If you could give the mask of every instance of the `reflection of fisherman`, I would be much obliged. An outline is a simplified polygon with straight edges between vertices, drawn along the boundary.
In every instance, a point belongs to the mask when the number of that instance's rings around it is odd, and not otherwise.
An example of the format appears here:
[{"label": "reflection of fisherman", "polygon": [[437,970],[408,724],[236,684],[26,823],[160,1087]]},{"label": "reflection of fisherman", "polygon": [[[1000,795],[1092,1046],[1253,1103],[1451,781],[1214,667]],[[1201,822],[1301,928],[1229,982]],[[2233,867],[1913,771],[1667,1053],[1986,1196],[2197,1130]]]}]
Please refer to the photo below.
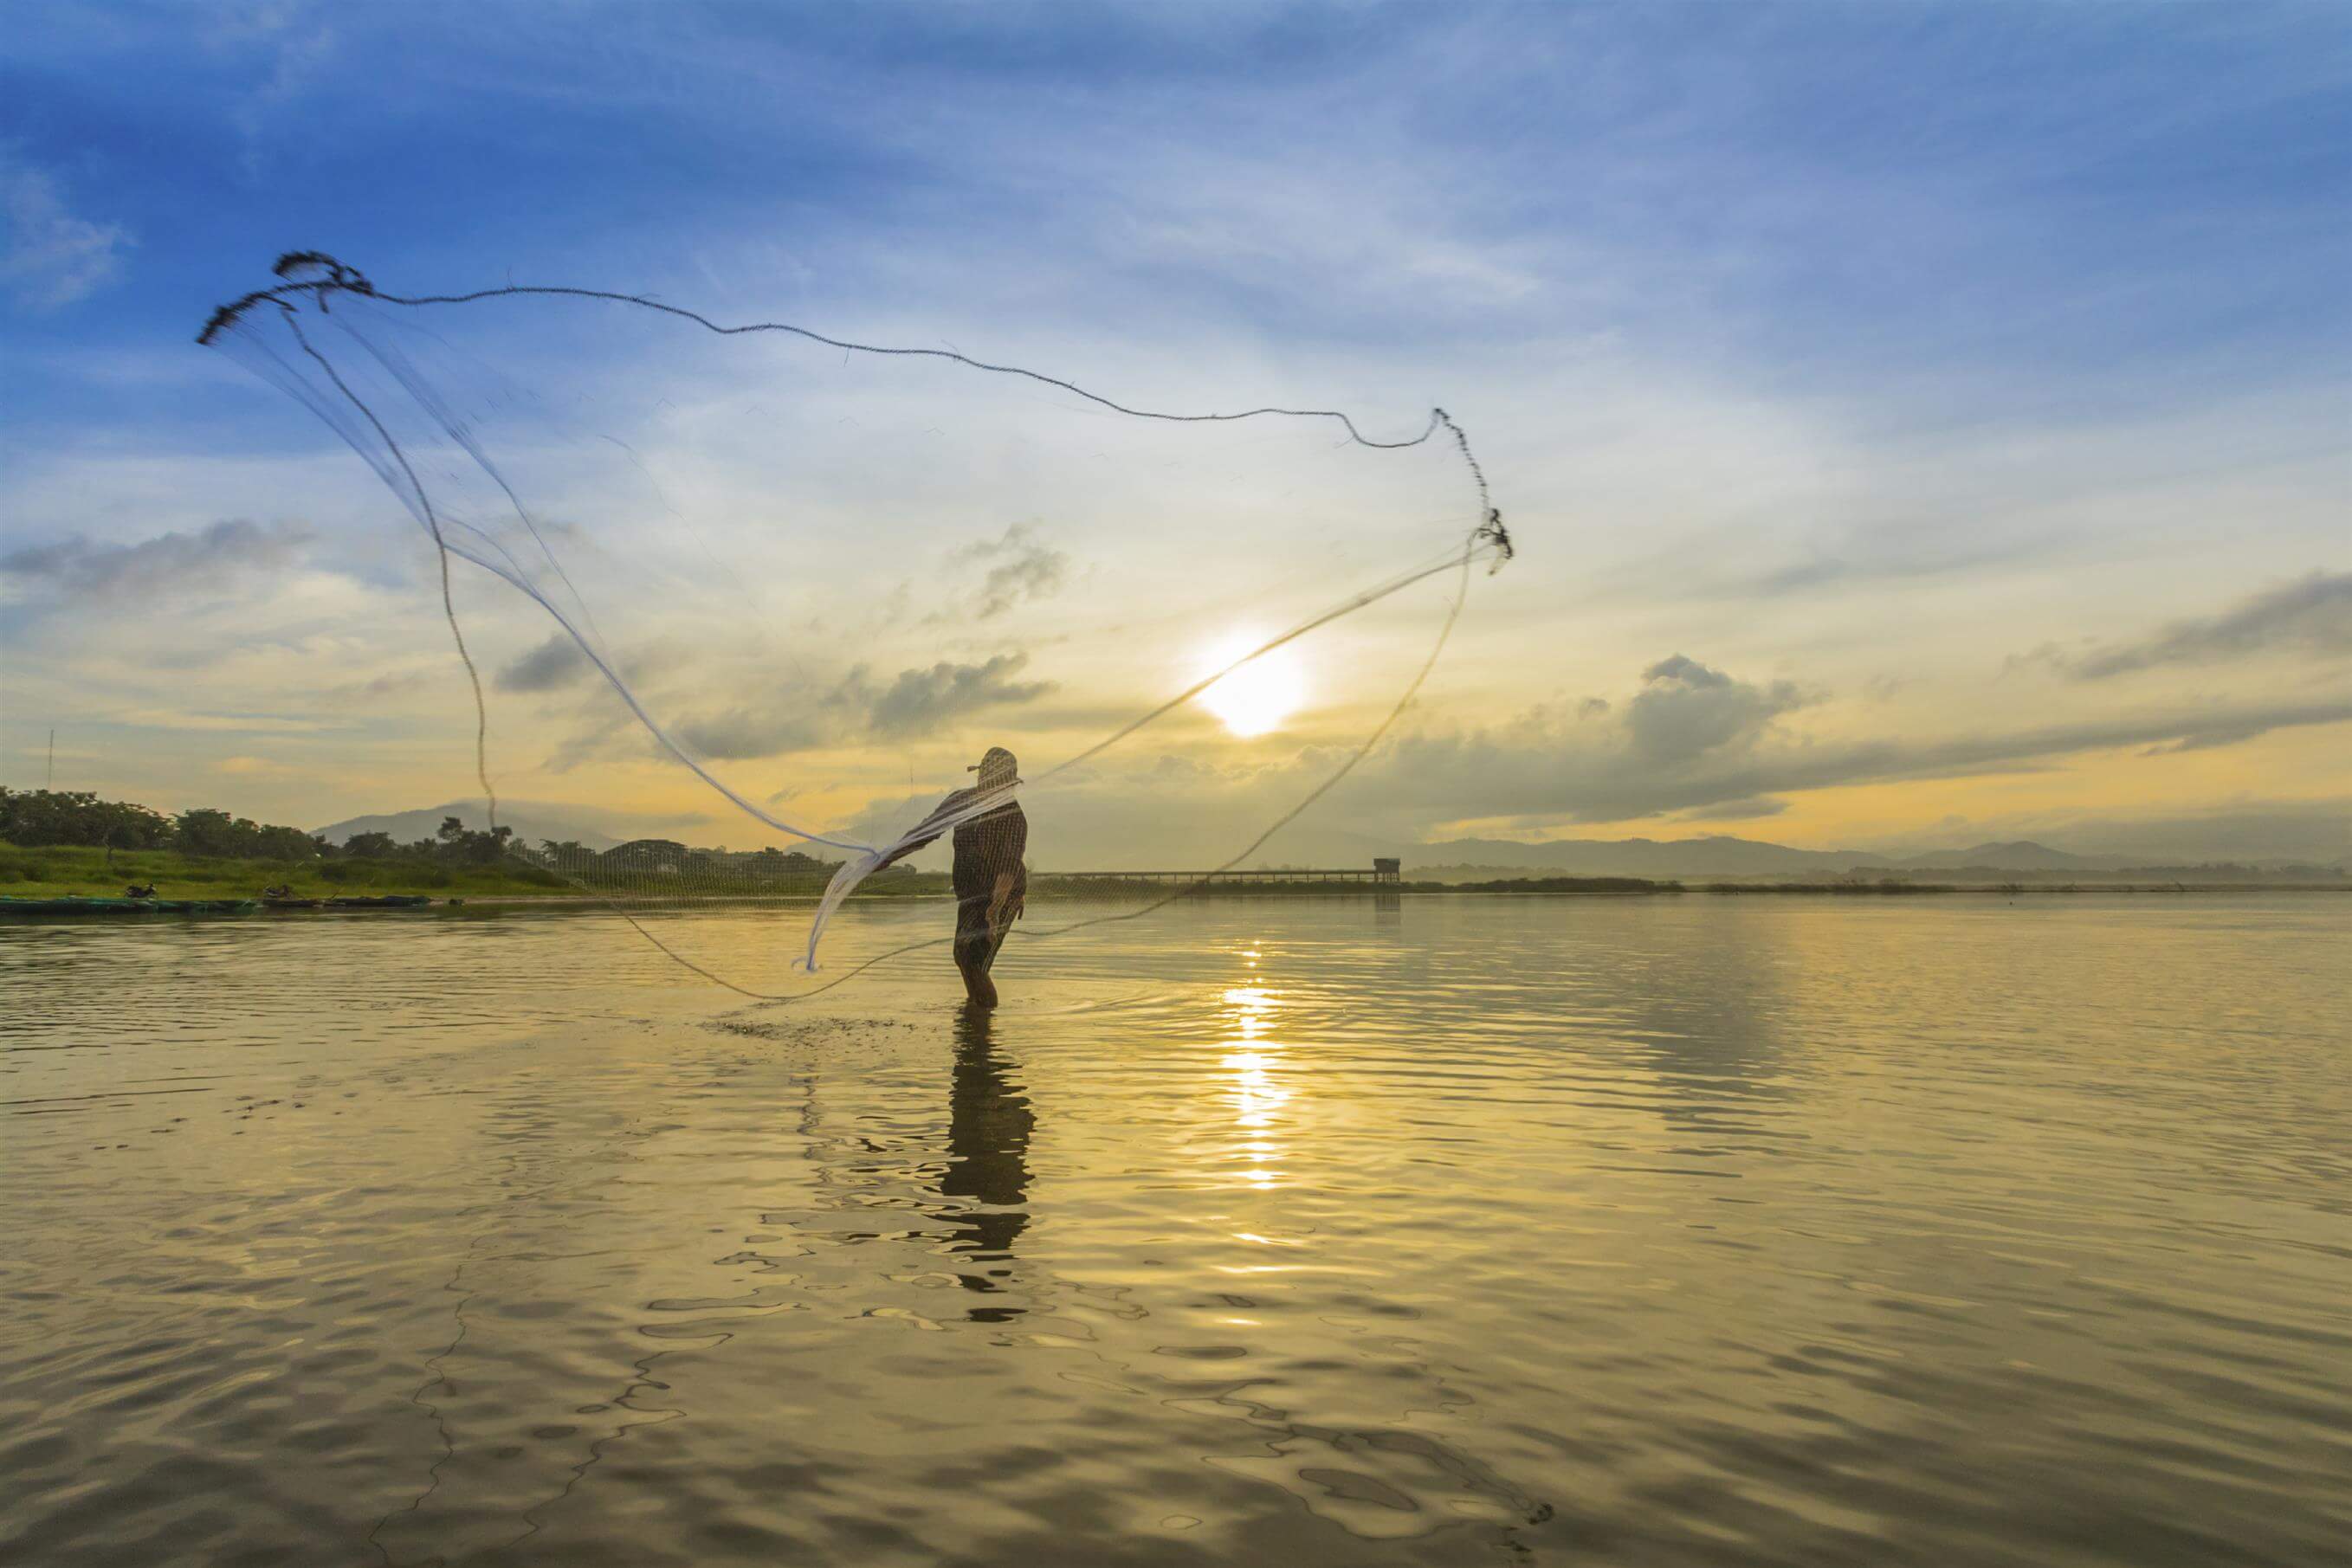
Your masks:
[{"label": "reflection of fisherman", "polygon": [[951,792],[876,869],[880,869],[935,841],[954,821],[952,884],[959,902],[953,956],[973,1004],[992,1008],[999,998],[989,971],[1013,922],[1024,913],[1026,818],[1012,793],[1020,781],[1014,755],[1002,747],[991,747],[973,770],[980,774],[976,787]]},{"label": "reflection of fisherman", "polygon": [[[957,1044],[951,1081],[947,1160],[937,1181],[938,1193],[947,1203],[939,1215],[953,1226],[946,1248],[957,1256],[957,1276],[965,1290],[984,1295],[1001,1291],[1013,1271],[1014,1244],[1029,1222],[1025,1205],[1029,1174],[1025,1157],[1036,1120],[1020,1083],[1020,1065],[996,1053],[992,1034],[992,1012],[975,1008],[965,1009],[956,1027]],[[999,1322],[1017,1317],[1024,1308],[991,1304],[972,1307],[967,1315],[974,1322]]]}]

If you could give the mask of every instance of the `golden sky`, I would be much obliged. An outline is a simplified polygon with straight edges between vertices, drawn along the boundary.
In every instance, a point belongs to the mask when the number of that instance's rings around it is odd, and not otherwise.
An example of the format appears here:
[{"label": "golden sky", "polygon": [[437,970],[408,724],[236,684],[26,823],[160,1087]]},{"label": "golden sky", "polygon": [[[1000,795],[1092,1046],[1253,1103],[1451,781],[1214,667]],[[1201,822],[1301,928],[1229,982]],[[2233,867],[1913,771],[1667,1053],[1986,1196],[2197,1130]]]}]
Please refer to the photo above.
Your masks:
[{"label": "golden sky", "polygon": [[[1442,403],[1471,436],[1520,555],[1469,591],[1445,655],[1378,751],[1265,853],[1301,861],[1456,838],[1738,834],[1815,848],[1920,849],[2011,838],[2169,855],[2343,855],[2352,729],[2343,146],[2320,128],[2338,56],[2280,19],[2051,17],[2022,52],[2004,14],[1910,37],[1839,10],[1789,8],[1669,38],[1613,13],[1393,15],[1340,41],[1285,34],[1286,69],[1165,16],[1024,54],[981,39],[912,73],[871,38],[631,35],[674,69],[614,77],[616,53],[529,39],[530,81],[452,64],[508,59],[527,40],[490,20],[440,19],[433,45],[289,8],[278,24],[200,51],[49,21],[21,42],[50,131],[7,143],[1,290],[12,392],[0,455],[0,781],[66,787],[309,825],[473,796],[473,710],[418,519],[314,413],[191,336],[213,304],[261,285],[281,241],[327,244],[395,293],[551,282],[639,291],[710,313],[1022,364],[1155,410],[1345,409],[1370,440],[1408,439]],[[1077,777],[1046,771],[1196,678],[1216,654],[1460,545],[1477,504],[1451,444],[1374,452],[1325,420],[1152,426],[1056,389],[932,361],[866,361],[784,338],[717,338],[625,308],[508,301],[312,323],[411,440],[425,489],[565,605],[657,721],[765,814],[860,839],[906,822],[992,742],[1021,752],[1045,852],[1066,863],[1221,859],[1306,795],[1382,719],[1433,645],[1450,585],[1434,579],[1303,642],[1239,726],[1196,706],[1145,729]],[[489,690],[492,774],[502,795],[613,832],[788,843],[667,758],[537,603],[461,561],[457,600]],[[513,484],[503,494],[370,347],[391,346]]]}]

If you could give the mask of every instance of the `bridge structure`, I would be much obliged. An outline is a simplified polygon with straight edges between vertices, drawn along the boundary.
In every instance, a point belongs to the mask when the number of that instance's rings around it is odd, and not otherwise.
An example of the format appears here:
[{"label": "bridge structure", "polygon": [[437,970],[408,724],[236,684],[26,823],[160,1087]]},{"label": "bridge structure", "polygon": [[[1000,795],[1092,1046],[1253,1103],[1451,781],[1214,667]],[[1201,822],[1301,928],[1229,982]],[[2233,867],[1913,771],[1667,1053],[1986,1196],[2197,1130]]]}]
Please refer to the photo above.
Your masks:
[{"label": "bridge structure", "polygon": [[1125,871],[1032,872],[1032,884],[1060,882],[1143,883],[1174,884],[1238,885],[1318,883],[1393,886],[1401,883],[1401,859],[1379,858],[1368,868],[1261,868],[1216,871]]}]

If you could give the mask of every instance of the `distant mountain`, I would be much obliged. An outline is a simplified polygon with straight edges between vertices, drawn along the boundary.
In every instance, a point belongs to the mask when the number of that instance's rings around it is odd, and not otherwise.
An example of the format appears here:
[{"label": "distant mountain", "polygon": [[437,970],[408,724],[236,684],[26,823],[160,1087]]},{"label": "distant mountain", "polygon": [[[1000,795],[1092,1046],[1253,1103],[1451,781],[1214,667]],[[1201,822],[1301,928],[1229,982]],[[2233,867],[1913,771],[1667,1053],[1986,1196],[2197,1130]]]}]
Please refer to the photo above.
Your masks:
[{"label": "distant mountain", "polygon": [[1537,843],[1486,839],[1457,839],[1422,845],[1404,851],[1408,868],[1458,873],[1472,870],[1661,877],[1800,875],[1866,870],[2111,871],[2147,863],[2147,855],[2078,854],[2029,841],[1985,843],[1968,848],[1900,855],[1861,850],[1812,851],[1720,835],[1685,840],[1557,841]]},{"label": "distant mountain", "polygon": [[[490,825],[483,801],[472,800],[394,813],[361,816],[315,830],[317,833],[340,845],[360,832],[386,832],[403,843],[435,836],[445,818],[455,815],[470,830],[482,831]],[[541,840],[574,841],[594,850],[607,850],[624,840],[576,819],[580,807],[525,801],[501,801],[498,816],[499,824],[514,829],[517,836],[535,844]]]},{"label": "distant mountain", "polygon": [[2028,840],[2005,842],[1989,842],[1969,848],[1917,854],[1890,862],[1908,868],[1935,869],[1974,867],[2007,870],[2115,870],[2142,862],[2147,858],[2118,855],[2084,855],[2061,851]]},{"label": "distant mountain", "polygon": [[1684,840],[1559,841],[1539,843],[1486,839],[1456,839],[1415,846],[1403,852],[1409,868],[1474,867],[1550,872],[1580,875],[1680,876],[1795,874],[1816,872],[1843,872],[1858,865],[1885,867],[1897,863],[1889,857],[1864,851],[1810,851],[1723,835]]}]

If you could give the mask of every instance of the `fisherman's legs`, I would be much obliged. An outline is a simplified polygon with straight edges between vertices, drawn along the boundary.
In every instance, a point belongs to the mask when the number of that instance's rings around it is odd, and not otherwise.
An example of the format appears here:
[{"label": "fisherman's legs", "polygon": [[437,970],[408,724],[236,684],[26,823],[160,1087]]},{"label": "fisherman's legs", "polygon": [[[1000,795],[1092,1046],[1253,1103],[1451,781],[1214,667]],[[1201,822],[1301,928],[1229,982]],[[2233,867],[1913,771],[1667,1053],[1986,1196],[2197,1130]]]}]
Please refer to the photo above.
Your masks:
[{"label": "fisherman's legs", "polygon": [[959,942],[956,951],[956,962],[965,985],[969,1002],[983,1009],[993,1009],[998,1003],[998,993],[988,973],[988,956],[984,946],[977,948]]},{"label": "fisherman's legs", "polygon": [[960,901],[957,930],[951,952],[966,987],[969,999],[979,1006],[992,1008],[998,1004],[998,995],[989,972],[1009,930],[1010,921],[992,926],[988,922],[985,898]]}]

